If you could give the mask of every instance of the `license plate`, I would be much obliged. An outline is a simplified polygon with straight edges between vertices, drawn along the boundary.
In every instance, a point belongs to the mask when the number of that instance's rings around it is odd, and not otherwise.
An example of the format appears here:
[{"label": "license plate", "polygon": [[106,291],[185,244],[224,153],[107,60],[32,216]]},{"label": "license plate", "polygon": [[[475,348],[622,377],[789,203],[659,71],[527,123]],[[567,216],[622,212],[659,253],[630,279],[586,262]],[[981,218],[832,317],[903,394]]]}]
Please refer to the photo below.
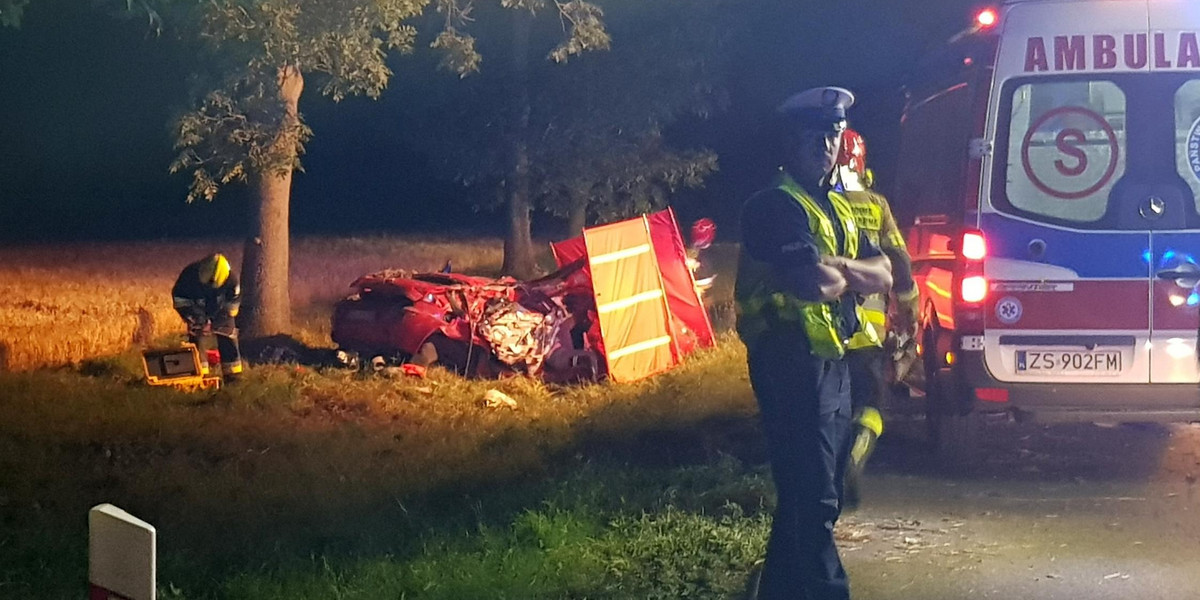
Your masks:
[{"label": "license plate", "polygon": [[1016,372],[1024,374],[1079,374],[1112,375],[1119,374],[1122,368],[1122,355],[1120,351],[1105,351],[1017,350],[1016,355]]}]

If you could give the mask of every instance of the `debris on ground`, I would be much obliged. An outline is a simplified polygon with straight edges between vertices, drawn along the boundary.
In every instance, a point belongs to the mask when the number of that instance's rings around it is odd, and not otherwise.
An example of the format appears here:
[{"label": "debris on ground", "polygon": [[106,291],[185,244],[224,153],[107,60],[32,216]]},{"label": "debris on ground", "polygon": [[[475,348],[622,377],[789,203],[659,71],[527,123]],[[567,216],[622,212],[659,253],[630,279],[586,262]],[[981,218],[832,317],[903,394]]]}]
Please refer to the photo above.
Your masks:
[{"label": "debris on ground", "polygon": [[840,548],[846,552],[866,550],[872,551],[885,562],[892,563],[923,559],[955,557],[965,561],[955,569],[971,568],[985,557],[998,555],[994,544],[976,542],[973,535],[964,528],[964,522],[946,518],[933,525],[914,519],[897,518],[869,521],[854,517],[847,517],[839,522],[835,534]]},{"label": "debris on ground", "polygon": [[490,389],[484,394],[483,401],[483,406],[487,408],[501,408],[506,407],[512,409],[517,408],[517,403],[514,399],[500,391],[494,389]]},{"label": "debris on ground", "polygon": [[421,378],[422,379],[426,377],[427,371],[426,367],[410,363],[406,363],[399,366],[383,366],[381,362],[381,366],[375,369],[376,372],[390,379],[399,379],[407,377]]}]

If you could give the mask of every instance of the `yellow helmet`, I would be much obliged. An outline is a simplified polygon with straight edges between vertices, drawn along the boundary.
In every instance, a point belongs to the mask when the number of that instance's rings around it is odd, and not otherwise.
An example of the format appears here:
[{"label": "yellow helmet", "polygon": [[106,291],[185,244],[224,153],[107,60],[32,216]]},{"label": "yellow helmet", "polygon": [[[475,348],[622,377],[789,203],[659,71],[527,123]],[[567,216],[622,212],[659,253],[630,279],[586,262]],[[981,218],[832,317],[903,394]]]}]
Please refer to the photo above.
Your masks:
[{"label": "yellow helmet", "polygon": [[219,288],[225,283],[229,276],[231,269],[229,262],[224,255],[217,253],[207,257],[200,263],[199,274],[200,282],[214,288]]}]

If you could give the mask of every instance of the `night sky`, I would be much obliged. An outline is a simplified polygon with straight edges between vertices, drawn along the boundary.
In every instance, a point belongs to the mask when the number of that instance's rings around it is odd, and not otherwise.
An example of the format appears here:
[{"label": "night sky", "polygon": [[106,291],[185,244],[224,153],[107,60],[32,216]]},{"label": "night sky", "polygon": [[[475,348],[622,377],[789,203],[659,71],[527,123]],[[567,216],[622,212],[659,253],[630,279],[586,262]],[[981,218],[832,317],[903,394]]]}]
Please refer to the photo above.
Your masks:
[{"label": "night sky", "polygon": [[[170,122],[187,104],[188,57],[180,43],[149,33],[144,19],[120,20],[79,0],[34,0],[21,29],[0,29],[0,243],[73,239],[150,239],[198,236],[240,236],[244,231],[245,190],[227,187],[215,202],[184,203],[189,177],[166,173],[172,157]],[[731,226],[741,200],[767,182],[774,164],[767,141],[770,110],[789,94],[814,85],[843,85],[860,95],[850,123],[867,137],[871,161],[886,192],[895,159],[902,82],[921,54],[967,25],[978,3],[961,0],[886,2],[875,0],[747,0],[743,16],[748,22],[731,41],[730,108],[705,121],[686,119],[668,129],[668,139],[677,146],[707,146],[719,153],[721,169],[702,190],[680,194],[673,203],[685,221],[705,214]],[[352,97],[336,105],[309,85],[300,109],[315,133],[293,185],[292,216],[294,233],[439,232],[463,231],[498,233],[496,216],[473,212],[461,187],[434,179],[419,148],[406,147],[384,126],[399,107],[386,91],[380,101]],[[554,237],[558,224],[539,217],[537,234]]]}]

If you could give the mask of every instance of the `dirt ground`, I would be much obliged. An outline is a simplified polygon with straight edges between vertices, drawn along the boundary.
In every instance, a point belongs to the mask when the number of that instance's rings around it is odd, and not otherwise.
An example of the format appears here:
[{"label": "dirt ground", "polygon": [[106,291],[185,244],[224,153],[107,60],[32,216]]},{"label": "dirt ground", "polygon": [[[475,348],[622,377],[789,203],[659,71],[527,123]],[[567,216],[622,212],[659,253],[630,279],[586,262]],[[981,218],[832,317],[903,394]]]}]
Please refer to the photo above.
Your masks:
[{"label": "dirt ground", "polygon": [[838,530],[839,542],[857,600],[884,599],[954,600],[971,598],[1072,600],[1095,599],[1200,599],[1200,493],[1196,484],[1200,471],[1200,426],[992,423],[980,438],[982,457],[974,466],[949,476],[932,467],[920,419],[896,419],[882,438],[870,466],[861,510],[844,516]]}]

